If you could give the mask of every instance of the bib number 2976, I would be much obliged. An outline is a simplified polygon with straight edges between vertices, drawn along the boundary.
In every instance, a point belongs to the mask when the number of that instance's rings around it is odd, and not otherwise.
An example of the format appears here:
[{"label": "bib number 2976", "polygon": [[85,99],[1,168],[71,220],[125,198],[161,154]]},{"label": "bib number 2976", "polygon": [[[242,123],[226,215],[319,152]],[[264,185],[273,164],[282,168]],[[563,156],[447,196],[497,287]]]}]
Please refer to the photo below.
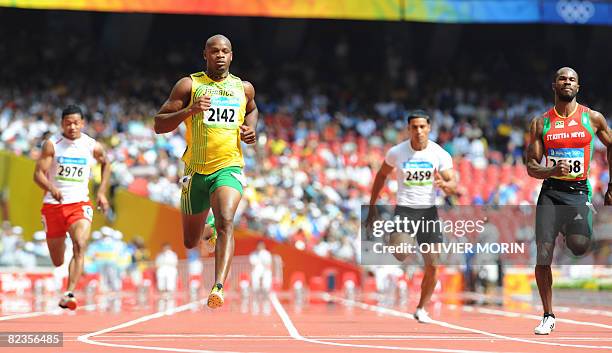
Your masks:
[{"label": "bib number 2976", "polygon": [[73,178],[78,177],[82,177],[83,175],[83,167],[73,166],[68,166],[60,165],[58,169],[58,175],[62,177],[69,177]]}]

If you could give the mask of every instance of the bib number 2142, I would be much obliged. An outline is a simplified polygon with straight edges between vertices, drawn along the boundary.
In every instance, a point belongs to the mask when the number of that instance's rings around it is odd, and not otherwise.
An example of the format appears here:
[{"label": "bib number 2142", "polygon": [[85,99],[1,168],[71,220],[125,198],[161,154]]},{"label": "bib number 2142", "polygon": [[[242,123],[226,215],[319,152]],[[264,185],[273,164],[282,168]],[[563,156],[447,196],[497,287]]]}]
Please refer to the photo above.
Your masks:
[{"label": "bib number 2142", "polygon": [[235,123],[236,112],[234,108],[220,107],[212,107],[208,109],[205,119],[207,123]]}]

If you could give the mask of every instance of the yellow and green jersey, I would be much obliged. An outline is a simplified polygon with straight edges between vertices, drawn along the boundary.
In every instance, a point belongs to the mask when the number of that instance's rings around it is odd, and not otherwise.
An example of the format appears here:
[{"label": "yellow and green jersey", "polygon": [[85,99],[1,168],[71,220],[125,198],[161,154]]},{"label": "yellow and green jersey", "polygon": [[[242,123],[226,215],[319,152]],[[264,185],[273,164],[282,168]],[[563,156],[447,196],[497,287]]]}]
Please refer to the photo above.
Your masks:
[{"label": "yellow and green jersey", "polygon": [[182,158],[186,165],[186,171],[196,172],[200,174],[211,174],[220,169],[231,166],[244,167],[244,162],[241,147],[239,126],[243,124],[246,111],[246,99],[242,79],[230,74],[223,81],[217,82],[211,79],[203,72],[198,72],[190,75],[192,82],[190,105],[198,98],[204,95],[211,96],[211,106],[209,110],[189,117],[184,122],[187,128],[186,135],[187,148]]}]

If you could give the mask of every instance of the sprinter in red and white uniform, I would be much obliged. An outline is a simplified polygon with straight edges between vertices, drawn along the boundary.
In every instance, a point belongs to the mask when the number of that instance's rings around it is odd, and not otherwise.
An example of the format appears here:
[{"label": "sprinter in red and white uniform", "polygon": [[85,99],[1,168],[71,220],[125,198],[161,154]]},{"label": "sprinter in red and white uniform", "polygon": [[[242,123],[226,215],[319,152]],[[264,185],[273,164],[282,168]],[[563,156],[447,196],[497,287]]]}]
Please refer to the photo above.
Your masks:
[{"label": "sprinter in red and white uniform", "polygon": [[34,180],[45,192],[42,210],[42,219],[46,234],[47,243],[52,261],[55,266],[62,266],[64,259],[66,234],[70,236],[73,246],[73,256],[69,265],[69,275],[66,291],[59,303],[60,308],[75,310],[77,306],[73,291],[83,271],[86,248],[90,232],[93,215],[92,205],[89,199],[89,182],[92,168],[96,162],[101,163],[101,183],[98,190],[96,203],[99,209],[106,213],[109,207],[106,196],[110,175],[110,165],[103,147],[92,138],[80,131],[84,125],[83,113],[77,105],[70,105],[62,111],[61,125],[62,135],[53,136],[44,142],[41,155],[37,162],[34,174]]},{"label": "sprinter in red and white uniform", "polygon": [[[527,171],[530,176],[539,179],[544,179],[537,204],[536,221],[537,263],[535,267],[535,276],[544,311],[543,318],[534,331],[537,335],[548,335],[555,329],[555,317],[552,307],[552,274],[551,267],[556,238],[559,233],[564,234],[567,247],[577,256],[584,255],[589,249],[593,230],[592,221],[594,209],[591,203],[592,188],[588,180],[595,136],[607,147],[609,166],[612,153],[612,134],[603,115],[578,103],[576,99],[579,89],[579,80],[577,72],[567,66],[556,71],[552,87],[555,97],[555,105],[548,111],[532,121],[530,129],[530,141],[527,157]],[[612,204],[612,194],[609,183],[604,199],[606,205]]]}]

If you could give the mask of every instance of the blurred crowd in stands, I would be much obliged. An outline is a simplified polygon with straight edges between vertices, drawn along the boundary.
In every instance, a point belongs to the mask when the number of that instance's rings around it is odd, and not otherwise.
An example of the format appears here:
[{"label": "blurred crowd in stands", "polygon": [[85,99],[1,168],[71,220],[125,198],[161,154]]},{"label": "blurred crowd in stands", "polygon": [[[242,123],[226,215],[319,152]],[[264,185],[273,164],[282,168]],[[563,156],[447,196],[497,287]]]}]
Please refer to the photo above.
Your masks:
[{"label": "blurred crowd in stands", "polygon": [[[438,202],[459,205],[486,205],[535,204],[540,182],[527,176],[523,162],[530,119],[552,107],[552,96],[549,84],[552,71],[521,68],[522,79],[531,80],[529,86],[497,81],[498,77],[511,75],[511,58],[483,52],[474,61],[491,63],[483,66],[469,60],[469,53],[459,53],[457,60],[443,70],[416,60],[388,41],[374,66],[357,55],[365,48],[356,46],[354,37],[327,44],[325,54],[272,65],[247,54],[235,42],[234,73],[254,84],[260,114],[257,145],[243,147],[248,185],[236,221],[280,241],[294,243],[296,247],[351,261],[356,260],[361,205],[369,202],[371,184],[388,148],[406,138],[406,115],[414,108],[425,108],[432,116],[431,138],[451,154],[460,180],[459,196],[449,198],[441,194]],[[0,148],[33,158],[38,158],[42,141],[58,131],[61,108],[70,103],[82,105],[87,117],[86,133],[104,143],[112,161],[112,189],[122,187],[160,202],[178,206],[180,195],[181,156],[185,148],[184,127],[163,135],[156,135],[152,129],[153,117],[180,76],[203,69],[200,44],[155,53],[144,61],[110,60],[75,35],[47,47],[43,39],[25,31],[0,47],[0,55],[12,54],[12,59],[0,66]],[[609,179],[603,146],[597,142],[591,177],[596,204],[603,203],[599,195]],[[396,182],[390,182],[380,202],[393,204]],[[606,116],[610,111],[601,101],[589,98],[591,103]],[[36,241],[26,244],[16,241],[10,248],[29,246],[39,249]],[[591,97],[604,92],[589,92]]]},{"label": "blurred crowd in stands", "polygon": [[[120,231],[105,226],[98,230],[93,231],[86,255],[85,269],[87,273],[110,273],[109,278],[119,278],[125,273],[130,274],[138,269],[140,273],[151,259],[149,251],[145,248],[143,239],[136,235],[127,243]],[[30,270],[35,267],[52,266],[46,241],[44,230],[37,231],[33,234],[30,241],[25,239],[29,238],[20,226],[12,225],[8,221],[4,221],[0,230],[0,266],[18,267]],[[72,255],[72,242],[67,238],[65,259],[70,259]],[[117,287],[110,283],[108,287]]]}]

